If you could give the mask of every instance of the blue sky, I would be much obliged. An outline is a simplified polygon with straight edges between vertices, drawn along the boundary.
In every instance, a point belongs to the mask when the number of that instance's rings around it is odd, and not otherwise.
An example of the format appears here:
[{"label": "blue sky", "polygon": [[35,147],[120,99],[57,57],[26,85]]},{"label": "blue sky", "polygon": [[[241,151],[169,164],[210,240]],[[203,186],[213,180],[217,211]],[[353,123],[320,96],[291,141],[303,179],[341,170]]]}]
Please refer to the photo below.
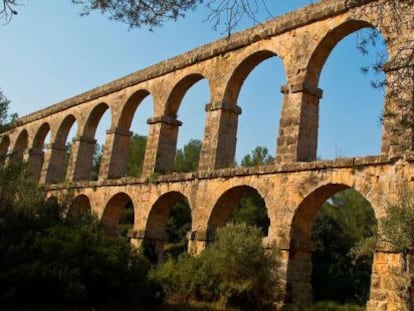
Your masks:
[{"label": "blue sky", "polygon": [[[202,7],[193,12],[189,12],[187,17],[176,22],[170,22],[152,32],[145,28],[128,30],[128,26],[111,21],[99,14],[83,17],[78,16],[82,8],[72,5],[70,0],[62,1],[38,0],[25,1],[17,16],[8,24],[0,27],[2,42],[0,65],[0,86],[12,102],[10,110],[22,116],[61,101],[95,87],[222,37],[221,32],[214,31],[211,24],[203,22],[208,12]],[[320,87],[325,91],[320,106],[318,157],[327,158],[378,154],[380,150],[381,132],[380,116],[383,104],[383,92],[370,88],[370,80],[376,77],[360,74],[360,67],[372,62],[375,51],[364,57],[355,48],[355,36],[351,35],[339,43],[330,56],[322,73]],[[285,79],[281,61],[275,57],[260,64],[248,77],[241,91],[238,104],[244,110],[239,120],[237,155],[238,160],[258,145],[267,147],[274,156],[282,98],[279,90]],[[205,119],[204,105],[210,100],[206,81],[200,81],[189,90],[183,101],[178,115],[183,124],[179,134],[179,148],[191,138],[202,139]],[[147,134],[146,119],[152,115],[151,100],[147,99],[139,108],[135,114],[132,130],[141,134]],[[311,3],[309,0],[269,1],[269,10],[276,16]],[[109,113],[106,113],[98,129],[97,140],[103,144],[104,131],[109,125]],[[244,21],[238,29],[243,29],[253,25],[252,21]]]}]

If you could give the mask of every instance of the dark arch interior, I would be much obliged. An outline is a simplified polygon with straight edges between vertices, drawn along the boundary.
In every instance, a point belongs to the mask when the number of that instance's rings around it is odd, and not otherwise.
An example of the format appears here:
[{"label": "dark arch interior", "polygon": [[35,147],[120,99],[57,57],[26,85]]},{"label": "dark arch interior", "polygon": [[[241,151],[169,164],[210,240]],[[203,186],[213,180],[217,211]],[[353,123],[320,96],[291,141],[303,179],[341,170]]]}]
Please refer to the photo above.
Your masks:
[{"label": "dark arch interior", "polygon": [[91,214],[91,207],[89,198],[85,195],[79,195],[73,200],[68,212],[70,213],[68,214]]},{"label": "dark arch interior", "polygon": [[219,199],[215,205],[209,220],[208,227],[209,240],[214,239],[214,234],[217,228],[223,226],[228,222],[247,223],[245,224],[256,226],[262,229],[263,235],[267,235],[269,230],[270,222],[264,200],[260,195],[257,190],[248,186],[239,186],[226,191]]},{"label": "dark arch interior", "polygon": [[[131,230],[134,220],[134,209],[132,201],[130,197],[125,193],[120,193],[113,196],[109,201],[106,206],[101,220],[104,226],[106,234],[110,236],[127,236],[129,228]],[[132,215],[132,224],[131,221],[131,213]]]},{"label": "dark arch interior", "polygon": [[297,209],[292,224],[288,268],[287,299],[288,303],[299,304],[308,304],[314,301],[333,301],[341,303],[365,304],[369,294],[372,257],[361,256],[357,261],[350,254],[351,250],[358,242],[375,234],[376,228],[375,214],[369,202],[353,189],[341,184],[329,184],[318,189],[308,196]]},{"label": "dark arch interior", "polygon": [[187,250],[187,232],[191,230],[191,210],[187,198],[182,194],[178,192],[169,192],[160,197],[153,206],[148,219],[146,230],[146,253],[152,262],[161,262],[170,256],[176,257]]}]

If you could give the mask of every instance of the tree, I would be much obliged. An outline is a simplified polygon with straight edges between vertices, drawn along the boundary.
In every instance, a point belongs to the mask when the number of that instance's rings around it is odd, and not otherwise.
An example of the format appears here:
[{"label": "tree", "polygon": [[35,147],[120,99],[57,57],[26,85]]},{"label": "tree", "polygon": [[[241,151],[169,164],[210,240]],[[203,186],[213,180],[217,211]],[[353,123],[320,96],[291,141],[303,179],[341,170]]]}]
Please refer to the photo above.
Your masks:
[{"label": "tree", "polygon": [[254,226],[260,229],[263,235],[267,236],[270,223],[270,220],[267,213],[267,209],[263,200],[258,193],[253,193],[245,196],[241,199],[237,207],[235,208],[230,216],[229,221],[232,223],[245,224],[250,226]]},{"label": "tree", "polygon": [[176,155],[174,167],[174,171],[179,172],[192,172],[197,170],[199,161],[202,144],[200,140],[195,139],[191,139],[186,145],[184,145],[182,149],[178,149]]},{"label": "tree", "polygon": [[272,156],[268,154],[268,150],[266,147],[258,146],[251,152],[251,153],[244,156],[241,161],[241,166],[250,167],[273,164],[274,160],[275,160]]},{"label": "tree", "polygon": [[385,205],[385,216],[380,219],[378,233],[374,238],[362,240],[353,250],[353,253],[356,258],[367,253],[374,253],[378,245],[382,247],[388,248],[401,253],[403,261],[402,270],[394,269],[390,271],[394,277],[393,283],[396,291],[399,295],[401,299],[405,304],[406,310],[413,310],[414,306],[414,275],[413,271],[414,257],[414,191],[406,184],[400,188],[396,201],[387,201]]},{"label": "tree", "polygon": [[17,114],[14,113],[12,114],[9,113],[9,109],[10,101],[4,94],[0,88],[0,132],[8,129],[8,128],[10,124],[11,123],[17,119]]},{"label": "tree", "polygon": [[145,154],[146,145],[147,141],[147,136],[142,136],[138,134],[135,134],[131,137],[126,164],[127,176],[139,177],[142,171]]},{"label": "tree", "polygon": [[312,228],[312,239],[314,250],[312,256],[313,267],[312,276],[313,293],[315,301],[332,300],[341,303],[352,303],[363,304],[368,300],[372,259],[372,253],[367,256],[362,256],[356,260],[350,254],[351,249],[362,240],[370,238],[376,234],[377,227],[374,212],[369,202],[354,190],[350,189],[336,194],[323,204]]},{"label": "tree", "polygon": [[90,180],[97,180],[99,175],[99,171],[102,158],[103,150],[103,145],[100,145],[98,142],[95,147],[95,150],[93,155],[91,171]]},{"label": "tree", "polygon": [[[266,0],[240,0],[232,1],[228,0],[224,1],[214,0],[173,0],[169,1],[159,0],[132,1],[128,0],[71,0],[74,4],[82,6],[82,11],[81,15],[88,15],[95,10],[107,15],[110,19],[127,24],[131,28],[146,26],[150,28],[161,26],[166,22],[170,20],[176,20],[180,17],[184,17],[186,13],[195,9],[200,5],[204,5],[209,11],[206,20],[212,23],[214,28],[217,29],[224,27],[223,32],[229,34],[238,24],[242,18],[246,17],[258,23],[257,17],[261,12],[265,12],[268,17],[272,16],[266,5]],[[23,0],[3,0],[3,6],[0,10],[0,17],[9,22],[13,16],[17,14],[18,7]]]},{"label": "tree", "polygon": [[260,229],[242,224],[229,224],[217,230],[217,239],[203,252],[198,256],[183,255],[176,261],[171,259],[154,271],[152,276],[161,283],[168,297],[184,302],[191,300],[211,301],[219,302],[224,308],[228,305],[237,305],[248,310],[258,310],[264,306],[270,306],[278,297],[280,287],[278,270],[279,264],[276,251],[264,250],[262,243],[262,237]]},{"label": "tree", "polygon": [[153,289],[147,278],[150,267],[148,262],[141,253],[131,247],[126,239],[106,236],[103,226],[93,215],[82,213],[67,213],[71,205],[59,204],[52,200],[45,200],[43,191],[32,181],[26,178],[24,170],[15,164],[0,169],[0,305],[2,309],[13,309],[42,308],[61,309],[105,305],[105,307],[115,303],[120,308],[119,304],[127,305],[131,303],[141,305],[153,300]]}]

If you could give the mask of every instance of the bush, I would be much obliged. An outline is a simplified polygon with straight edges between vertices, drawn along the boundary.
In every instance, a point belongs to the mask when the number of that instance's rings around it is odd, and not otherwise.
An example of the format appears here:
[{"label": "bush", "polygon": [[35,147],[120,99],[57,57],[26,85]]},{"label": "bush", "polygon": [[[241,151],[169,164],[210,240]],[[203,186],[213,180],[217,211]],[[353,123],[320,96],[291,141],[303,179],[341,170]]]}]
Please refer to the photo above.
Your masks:
[{"label": "bush", "polygon": [[131,248],[126,239],[106,237],[99,221],[94,216],[75,213],[69,214],[64,206],[45,202],[43,193],[25,177],[24,170],[17,167],[0,168],[0,307],[17,308],[40,305],[61,306],[59,307],[86,306],[115,303],[130,304],[143,304],[152,300],[154,289],[146,277],[150,268],[149,263],[141,253]]},{"label": "bush", "polygon": [[279,280],[277,272],[279,266],[275,251],[266,251],[262,245],[262,234],[260,229],[242,224],[231,224],[217,230],[217,240],[198,256],[183,255],[177,261],[170,259],[163,265],[154,270],[151,275],[153,279],[161,283],[169,299],[178,302],[186,302],[190,300],[197,300],[213,302],[219,302],[224,308],[227,304],[249,306],[256,309],[270,304],[277,299],[279,287]]}]

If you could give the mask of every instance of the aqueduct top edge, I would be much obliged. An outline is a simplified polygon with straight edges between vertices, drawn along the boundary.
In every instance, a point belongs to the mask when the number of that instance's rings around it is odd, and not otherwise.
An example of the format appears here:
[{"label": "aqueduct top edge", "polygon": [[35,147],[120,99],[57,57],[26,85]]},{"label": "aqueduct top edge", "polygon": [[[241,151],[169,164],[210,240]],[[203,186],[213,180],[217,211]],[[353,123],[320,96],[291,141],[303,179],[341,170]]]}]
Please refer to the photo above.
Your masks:
[{"label": "aqueduct top edge", "polygon": [[164,75],[168,73],[194,64],[200,61],[208,59],[248,45],[254,42],[275,36],[320,20],[337,15],[356,7],[372,2],[376,2],[379,0],[352,0],[348,1],[338,0],[324,0],[317,3],[309,5],[242,31],[233,34],[229,37],[222,38],[201,46],[182,54],[145,68],[108,83],[92,89],[68,99],[22,117],[16,121],[15,126],[20,126],[40,119],[83,103],[118,91],[130,86]]}]

